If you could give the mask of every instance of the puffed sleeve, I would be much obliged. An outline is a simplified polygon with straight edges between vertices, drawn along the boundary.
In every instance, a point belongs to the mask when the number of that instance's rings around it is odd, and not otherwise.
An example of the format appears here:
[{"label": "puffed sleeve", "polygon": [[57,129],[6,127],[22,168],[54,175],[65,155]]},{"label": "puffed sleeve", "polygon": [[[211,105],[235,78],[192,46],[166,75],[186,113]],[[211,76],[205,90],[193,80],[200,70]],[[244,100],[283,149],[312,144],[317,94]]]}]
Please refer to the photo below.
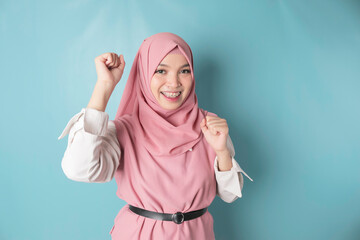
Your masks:
[{"label": "puffed sleeve", "polygon": [[69,134],[67,148],[62,159],[61,165],[64,173],[71,180],[83,182],[97,182],[99,183],[111,181],[119,164],[119,160],[121,155],[120,146],[116,134],[116,130],[114,122],[109,120],[109,115],[105,112],[90,108],[82,108],[82,110],[71,118],[67,125],[58,139],[60,139]]},{"label": "puffed sleeve", "polygon": [[218,166],[217,156],[216,156],[214,164],[215,173],[217,185],[217,195],[224,201],[228,203],[232,203],[237,199],[243,197],[241,192],[243,188],[244,182],[243,173],[247,177],[252,181],[253,181],[242,169],[234,158],[235,154],[234,146],[233,145],[230,136],[228,136],[227,143],[230,150],[230,154],[232,158],[232,168],[227,171],[219,171]]}]

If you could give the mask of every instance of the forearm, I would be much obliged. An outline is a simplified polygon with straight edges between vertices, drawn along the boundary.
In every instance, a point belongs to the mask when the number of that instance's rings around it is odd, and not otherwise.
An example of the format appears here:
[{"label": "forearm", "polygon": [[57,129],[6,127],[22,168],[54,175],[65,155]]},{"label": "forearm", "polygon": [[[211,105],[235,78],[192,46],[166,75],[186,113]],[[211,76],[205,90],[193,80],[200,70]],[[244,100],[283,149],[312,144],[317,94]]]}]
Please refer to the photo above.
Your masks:
[{"label": "forearm", "polygon": [[217,153],[218,169],[220,171],[229,171],[232,167],[232,159],[229,151],[227,151],[223,152]]},{"label": "forearm", "polygon": [[114,89],[114,86],[110,84],[107,84],[103,82],[99,81],[98,80],[96,84],[90,100],[87,107],[90,108],[91,108],[104,112],[106,108],[107,104]]}]

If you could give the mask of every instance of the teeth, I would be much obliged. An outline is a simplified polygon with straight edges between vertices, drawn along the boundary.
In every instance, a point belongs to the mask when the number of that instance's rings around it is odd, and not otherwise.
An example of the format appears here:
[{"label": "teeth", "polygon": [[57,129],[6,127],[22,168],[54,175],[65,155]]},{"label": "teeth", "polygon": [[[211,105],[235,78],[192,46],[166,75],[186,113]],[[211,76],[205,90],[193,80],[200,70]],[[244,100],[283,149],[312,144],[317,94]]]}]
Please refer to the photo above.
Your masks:
[{"label": "teeth", "polygon": [[180,95],[181,93],[182,92],[173,93],[161,92],[167,97],[174,98]]}]

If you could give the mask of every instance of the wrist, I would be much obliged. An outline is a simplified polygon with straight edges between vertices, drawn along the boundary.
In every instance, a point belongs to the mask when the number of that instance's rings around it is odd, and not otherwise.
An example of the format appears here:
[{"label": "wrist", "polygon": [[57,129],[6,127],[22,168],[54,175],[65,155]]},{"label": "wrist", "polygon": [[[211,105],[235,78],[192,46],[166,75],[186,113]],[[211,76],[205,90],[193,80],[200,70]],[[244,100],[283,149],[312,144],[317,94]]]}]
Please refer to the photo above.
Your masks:
[{"label": "wrist", "polygon": [[116,84],[112,83],[114,82],[102,80],[98,79],[96,83],[95,88],[100,88],[105,91],[108,92],[112,92],[114,89],[116,85]]},{"label": "wrist", "polygon": [[216,151],[216,156],[217,154],[218,158],[224,159],[231,158],[231,155],[229,150],[227,148],[226,150],[218,151]]},{"label": "wrist", "polygon": [[226,151],[216,152],[217,156],[218,166],[218,170],[220,171],[229,171],[232,167],[232,158],[230,154],[230,151],[228,151],[224,150]]},{"label": "wrist", "polygon": [[90,108],[92,108],[104,112],[105,110],[110,97],[114,89],[113,85],[112,84],[108,84],[104,82],[100,81],[98,81],[95,86],[92,96],[89,102],[87,107]]}]

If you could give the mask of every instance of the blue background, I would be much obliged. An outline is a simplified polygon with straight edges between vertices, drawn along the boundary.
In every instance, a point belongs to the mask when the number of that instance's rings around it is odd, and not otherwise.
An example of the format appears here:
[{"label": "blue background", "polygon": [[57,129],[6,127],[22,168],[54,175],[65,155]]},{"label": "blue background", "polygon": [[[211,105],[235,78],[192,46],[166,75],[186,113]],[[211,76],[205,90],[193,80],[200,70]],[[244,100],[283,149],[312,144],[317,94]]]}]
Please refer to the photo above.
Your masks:
[{"label": "blue background", "polygon": [[74,182],[66,178],[61,169],[61,162],[68,139],[57,140],[69,119],[87,105],[96,82],[94,58],[105,52],[123,53],[127,64],[123,77],[110,99],[107,109],[110,119],[114,118],[134,57],[143,39],[159,32],[172,32],[178,34],[191,46],[194,56],[196,87],[200,107],[227,119],[236,151],[236,159],[245,171],[253,178],[254,182],[245,179],[243,197],[228,205],[217,196],[209,210],[214,218],[214,228],[217,240],[318,239],[360,239],[360,126],[360,2],[324,0],[300,1],[271,0],[203,1],[97,1],[93,0],[59,1],[0,1],[1,134],[0,167],[1,200],[0,215],[0,240],[46,239],[111,239],[109,234],[114,218],[125,202],[117,197],[115,181],[103,184]]}]

